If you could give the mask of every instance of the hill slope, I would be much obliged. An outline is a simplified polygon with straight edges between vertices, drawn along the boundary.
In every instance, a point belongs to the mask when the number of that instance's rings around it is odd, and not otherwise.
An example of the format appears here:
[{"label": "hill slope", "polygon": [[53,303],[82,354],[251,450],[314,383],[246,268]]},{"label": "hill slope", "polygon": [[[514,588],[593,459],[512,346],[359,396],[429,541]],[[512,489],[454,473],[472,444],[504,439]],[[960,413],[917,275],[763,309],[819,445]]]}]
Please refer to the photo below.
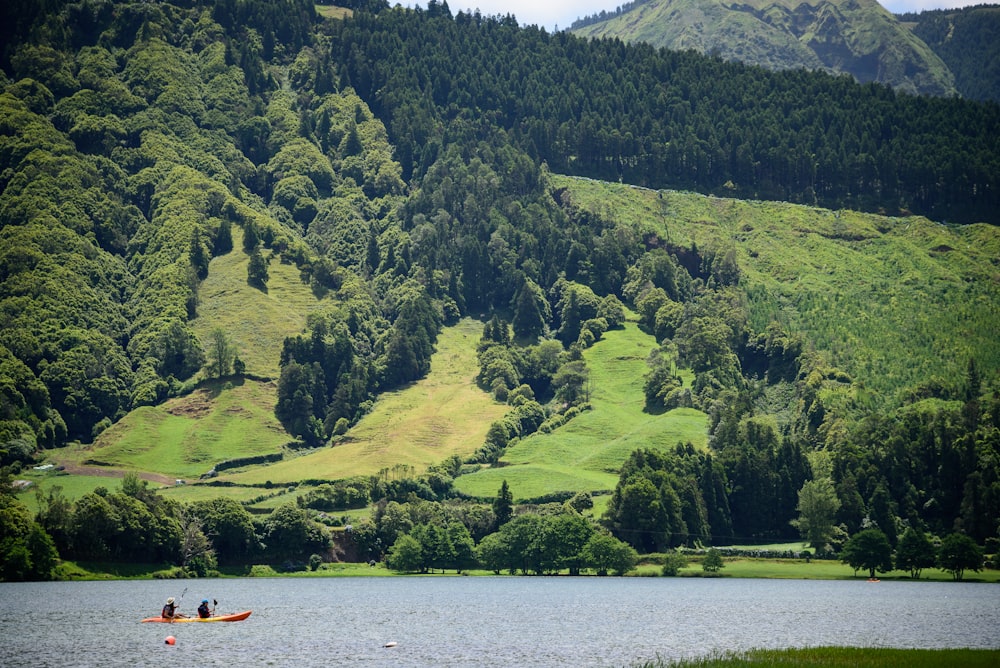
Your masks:
[{"label": "hill slope", "polygon": [[1000,328],[1000,269],[1000,231],[992,225],[946,226],[917,216],[903,219],[777,203],[731,200],[677,192],[662,192],[554,175],[554,184],[568,188],[570,198],[580,207],[596,209],[678,246],[732,248],[742,271],[741,288],[746,292],[753,326],[761,329],[774,320],[803,333],[816,349],[829,352],[833,362],[850,373],[883,402],[893,404],[905,390],[939,379],[961,378],[970,356],[991,371],[1000,368],[1000,353],[994,333]]},{"label": "hill slope", "polygon": [[975,100],[987,100],[1000,101],[1000,5],[978,5],[959,9],[926,11],[915,14],[901,15],[897,17],[934,51],[954,74],[956,90],[964,97]]},{"label": "hill slope", "polygon": [[937,55],[874,0],[827,0],[816,2],[801,0],[749,0],[733,3],[717,0],[652,0],[634,4],[631,10],[600,21],[571,28],[578,35],[592,37],[617,37],[627,41],[643,41],[658,47],[718,54],[723,58],[776,69],[807,68],[849,73],[861,82],[877,81],[907,92],[946,96],[955,92],[953,76]]},{"label": "hill slope", "polygon": [[356,475],[374,475],[393,466],[411,466],[418,473],[452,455],[469,456],[480,446],[491,422],[503,415],[507,407],[494,401],[474,383],[477,371],[475,349],[483,326],[477,321],[466,319],[456,326],[445,328],[440,336],[428,376],[400,390],[383,394],[365,417],[332,447],[323,448],[276,464],[230,475],[219,476],[221,480],[241,484],[258,484],[267,481],[287,483],[305,479],[324,478],[334,480]]},{"label": "hill slope", "polygon": [[489,497],[494,495],[506,479],[516,500],[534,498],[559,492],[597,492],[613,490],[618,478],[618,471],[631,452],[640,448],[661,450],[671,449],[680,442],[704,447],[707,440],[707,415],[697,410],[682,407],[659,415],[645,412],[642,380],[648,369],[645,360],[657,343],[652,336],[641,331],[634,322],[627,322],[624,329],[605,332],[603,339],[583,353],[590,372],[592,409],[582,413],[551,433],[536,433],[511,447],[500,461],[501,465],[457,478],[455,487],[462,492],[474,496]]},{"label": "hill slope", "polygon": [[249,257],[242,249],[242,232],[237,228],[234,232],[234,251],[212,259],[208,276],[199,287],[198,316],[191,321],[191,327],[201,342],[209,343],[213,329],[221,328],[231,339],[249,374],[276,379],[279,373],[280,350],[285,337],[299,335],[305,326],[307,315],[321,306],[322,302],[315,297],[308,285],[302,282],[298,267],[275,259],[268,264],[269,279],[266,290],[260,290],[247,284]]}]

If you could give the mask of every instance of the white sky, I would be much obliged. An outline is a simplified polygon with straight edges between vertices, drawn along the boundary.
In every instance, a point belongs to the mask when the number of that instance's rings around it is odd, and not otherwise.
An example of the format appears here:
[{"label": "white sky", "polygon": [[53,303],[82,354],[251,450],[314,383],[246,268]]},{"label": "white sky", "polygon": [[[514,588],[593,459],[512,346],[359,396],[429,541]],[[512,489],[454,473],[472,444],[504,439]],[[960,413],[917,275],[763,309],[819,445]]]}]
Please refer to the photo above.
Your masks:
[{"label": "white sky", "polygon": [[[447,0],[450,11],[455,14],[461,11],[474,11],[477,7],[484,16],[514,14],[520,24],[534,24],[542,26],[551,32],[557,25],[560,29],[567,28],[576,19],[605,10],[612,11],[622,4],[623,0]],[[950,8],[994,2],[998,0],[880,0],[881,4],[893,13],[916,12],[932,9]],[[419,5],[426,8],[426,2],[400,1],[407,6]],[[390,4],[395,4],[395,0],[390,0]]]}]

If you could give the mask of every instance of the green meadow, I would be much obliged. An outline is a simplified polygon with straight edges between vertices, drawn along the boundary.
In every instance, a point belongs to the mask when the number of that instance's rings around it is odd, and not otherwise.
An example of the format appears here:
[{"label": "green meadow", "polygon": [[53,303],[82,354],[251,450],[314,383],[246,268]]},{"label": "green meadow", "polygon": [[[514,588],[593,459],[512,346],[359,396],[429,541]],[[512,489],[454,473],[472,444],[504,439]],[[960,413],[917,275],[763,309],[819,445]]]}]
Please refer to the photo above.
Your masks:
[{"label": "green meadow", "polygon": [[171,478],[196,479],[220,462],[232,459],[280,452],[289,437],[273,414],[275,390],[274,384],[244,380],[206,382],[189,394],[171,399],[159,406],[138,408],[101,434],[94,444],[60,453],[66,461],[76,465],[106,467],[110,469],[157,473]]},{"label": "green meadow", "polygon": [[39,490],[44,494],[56,491],[67,499],[77,499],[93,491],[99,487],[103,487],[111,491],[116,491],[120,485],[120,480],[114,477],[91,475],[76,475],[63,472],[37,472],[29,470],[19,473],[16,478],[30,481],[33,485],[25,490],[17,493],[18,500],[26,506],[33,514],[39,510],[38,496]]},{"label": "green meadow", "polygon": [[590,410],[582,413],[551,433],[536,433],[510,447],[497,466],[462,476],[455,481],[456,488],[465,494],[481,497],[494,497],[503,481],[507,480],[515,499],[535,498],[556,492],[611,491],[616,486],[620,466],[632,451],[639,448],[666,449],[688,442],[699,448],[705,447],[707,439],[707,416],[700,411],[681,408],[657,415],[644,411],[643,377],[647,371],[646,358],[656,346],[654,338],[640,330],[636,323],[629,321],[623,329],[606,332],[601,340],[584,352],[590,375]]},{"label": "green meadow", "polygon": [[199,287],[197,315],[191,322],[191,327],[205,346],[210,340],[214,329],[222,329],[232,341],[249,374],[276,379],[280,375],[279,363],[284,338],[300,334],[304,329],[308,314],[321,305],[307,284],[302,282],[299,271],[293,264],[284,264],[276,259],[271,259],[268,268],[269,278],[265,292],[247,284],[249,257],[242,249],[242,230],[234,225],[232,231],[234,248],[230,253],[211,259],[208,276]]}]

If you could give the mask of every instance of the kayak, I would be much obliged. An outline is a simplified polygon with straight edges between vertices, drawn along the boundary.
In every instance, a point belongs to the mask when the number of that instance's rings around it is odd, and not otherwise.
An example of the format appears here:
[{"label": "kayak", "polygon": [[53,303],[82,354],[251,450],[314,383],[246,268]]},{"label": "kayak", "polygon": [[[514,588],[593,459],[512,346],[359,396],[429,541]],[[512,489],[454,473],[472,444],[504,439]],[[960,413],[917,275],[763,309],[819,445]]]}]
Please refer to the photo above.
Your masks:
[{"label": "kayak", "polygon": [[196,617],[184,617],[166,618],[159,616],[143,619],[142,623],[154,622],[163,623],[181,623],[196,622],[200,623],[213,622],[232,622],[245,620],[250,615],[252,611],[249,610],[241,612],[204,618]]}]

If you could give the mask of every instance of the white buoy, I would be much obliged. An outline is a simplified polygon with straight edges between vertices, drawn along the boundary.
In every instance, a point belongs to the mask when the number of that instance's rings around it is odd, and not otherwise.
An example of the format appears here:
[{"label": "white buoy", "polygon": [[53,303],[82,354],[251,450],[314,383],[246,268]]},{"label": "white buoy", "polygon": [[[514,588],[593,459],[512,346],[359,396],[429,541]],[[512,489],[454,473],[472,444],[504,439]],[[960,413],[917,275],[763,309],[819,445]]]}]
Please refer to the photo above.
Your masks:
[{"label": "white buoy", "polygon": [[389,648],[396,647],[398,643],[394,641],[391,641],[384,644],[384,648]]}]

